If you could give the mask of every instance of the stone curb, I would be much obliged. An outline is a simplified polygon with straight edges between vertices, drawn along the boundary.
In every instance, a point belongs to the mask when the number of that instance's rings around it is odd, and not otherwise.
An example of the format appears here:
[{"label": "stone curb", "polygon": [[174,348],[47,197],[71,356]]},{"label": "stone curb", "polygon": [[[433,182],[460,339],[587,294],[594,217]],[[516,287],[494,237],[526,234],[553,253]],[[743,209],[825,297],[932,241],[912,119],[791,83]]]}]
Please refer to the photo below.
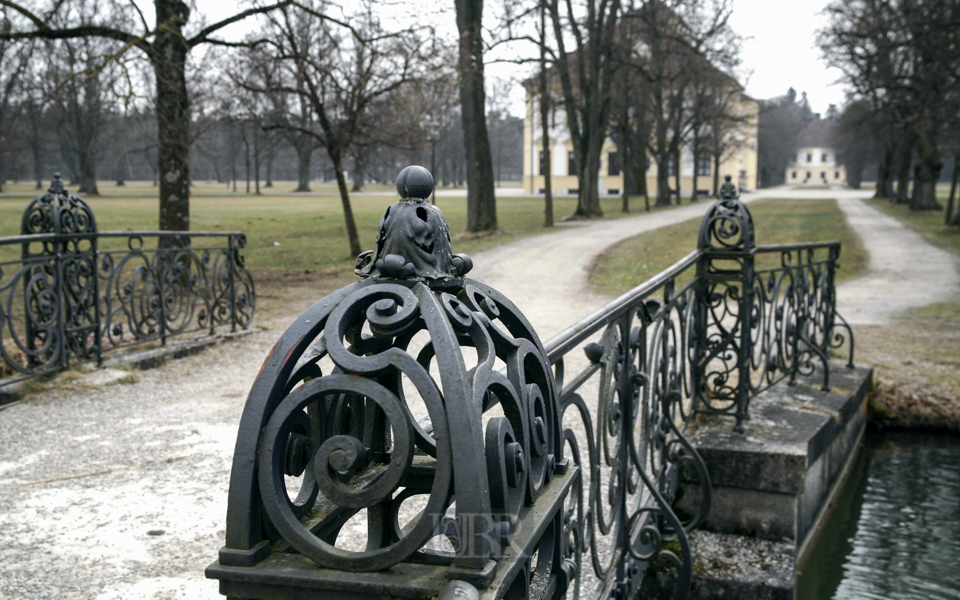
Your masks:
[{"label": "stone curb", "polygon": [[[128,371],[133,370],[146,370],[162,365],[169,359],[177,359],[192,355],[221,342],[241,338],[258,331],[253,329],[247,329],[239,331],[219,334],[196,338],[174,341],[158,348],[129,352],[113,355],[103,361],[99,367],[94,363],[81,363],[77,369],[87,374],[84,378],[84,383],[91,386],[102,386],[120,383],[129,383],[133,377]],[[24,386],[30,379],[0,389],[0,410],[14,405],[22,399]]]}]

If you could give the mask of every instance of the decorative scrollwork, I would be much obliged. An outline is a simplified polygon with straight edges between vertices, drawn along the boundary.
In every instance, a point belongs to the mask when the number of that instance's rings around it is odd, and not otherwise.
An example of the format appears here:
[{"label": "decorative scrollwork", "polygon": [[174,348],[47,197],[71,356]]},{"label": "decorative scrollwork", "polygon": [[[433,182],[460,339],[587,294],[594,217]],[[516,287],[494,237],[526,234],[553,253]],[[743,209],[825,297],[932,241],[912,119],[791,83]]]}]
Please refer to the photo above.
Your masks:
[{"label": "decorative scrollwork", "polygon": [[[280,341],[278,349],[300,338],[283,362],[297,366],[289,377],[267,363],[258,381],[289,378],[283,389],[272,386],[269,398],[251,397],[243,418],[265,421],[258,448],[258,490],[265,516],[281,538],[319,565],[349,571],[380,570],[419,554],[427,541],[451,525],[445,516],[455,500],[458,519],[443,534],[457,540],[457,554],[445,557],[448,563],[484,556],[499,556],[514,530],[522,507],[536,499],[553,475],[561,449],[552,382],[539,341],[515,307],[494,291],[469,280],[454,295],[447,285],[434,290],[419,282],[371,278],[319,302],[298,321],[310,325],[306,332],[295,326]],[[306,504],[289,498],[284,478],[291,451],[300,457],[304,449],[290,445],[296,423],[303,422],[304,409],[311,415],[311,441],[303,467]],[[365,511],[368,533],[364,551],[343,550],[337,546],[343,522]],[[414,495],[426,496],[426,503],[408,524],[399,523],[403,503]],[[474,460],[472,477],[455,472],[454,465],[462,463],[465,455]],[[464,347],[475,350],[478,364],[468,369],[461,357]],[[414,400],[424,403],[428,417],[417,420],[412,413]],[[490,531],[472,530],[478,515],[488,515]],[[483,412],[502,414],[488,419],[484,434],[477,426]],[[237,458],[234,471],[249,469],[250,464]],[[353,416],[343,420],[347,404]],[[505,373],[496,368],[497,360],[505,365]]]},{"label": "decorative scrollwork", "polygon": [[[692,414],[695,389],[691,378],[696,342],[693,330],[696,284],[692,283],[675,294],[669,284],[662,302],[643,296],[607,319],[611,321],[596,341],[582,346],[589,365],[566,384],[561,393],[568,456],[581,467],[586,486],[578,488],[566,506],[568,554],[579,568],[582,553],[589,552],[592,567],[574,583],[577,596],[585,585],[590,597],[608,594],[617,568],[640,570],[653,559],[676,566],[680,575],[675,597],[685,597],[692,574],[692,562],[685,534],[703,520],[710,507],[710,485],[705,466],[683,434],[684,421]],[[684,520],[674,514],[670,501],[677,488],[681,469],[692,470],[703,492],[698,511]],[[678,556],[661,547],[666,543],[677,543],[682,549]],[[567,358],[552,357],[559,370]]]},{"label": "decorative scrollwork", "polygon": [[698,242],[698,247],[705,250],[749,250],[755,246],[754,228],[752,216],[745,204],[735,197],[717,201],[710,208],[704,217],[701,225]]},{"label": "decorative scrollwork", "polygon": [[[699,411],[746,418],[748,396],[779,378],[805,372],[843,337],[837,331],[833,279],[837,254],[829,244],[784,249],[779,267],[755,270],[754,255],[773,251],[754,244],[751,214],[739,200],[721,200],[710,209],[701,231],[701,249],[656,278],[542,345],[522,313],[495,289],[462,277],[470,259],[452,254],[440,211],[420,201],[433,185],[415,169],[397,182],[404,199],[385,213],[376,251],[359,256],[357,270],[364,280],[324,298],[301,316],[277,343],[253,386],[241,422],[234,460],[225,547],[219,564],[245,570],[245,577],[260,577],[270,568],[260,563],[273,552],[298,552],[319,565],[348,572],[383,570],[403,563],[447,569],[446,578],[466,579],[510,598],[623,598],[637,595],[643,571],[654,562],[677,571],[676,599],[686,597],[694,570],[687,533],[704,522],[713,500],[708,469],[687,437],[689,424]],[[334,573],[316,579],[319,586],[344,584]],[[678,282],[694,267],[698,276],[678,289]],[[364,518],[366,535],[348,524]],[[831,248],[824,262],[815,248]],[[222,582],[236,571],[219,570]]]},{"label": "decorative scrollwork", "polygon": [[[218,326],[247,327],[253,319],[256,301],[253,279],[245,267],[241,250],[247,242],[243,234],[193,234],[194,244],[178,233],[133,234],[97,231],[94,214],[82,198],[68,193],[57,174],[48,192],[32,201],[22,215],[21,236],[5,239],[1,249],[20,247],[20,261],[7,260],[8,254],[0,254],[0,380],[0,386],[44,372],[66,368],[69,360],[101,360],[104,351],[152,340],[164,342],[171,336],[197,332],[213,333]],[[180,241],[171,248],[160,241],[172,236]],[[145,239],[156,239],[155,250],[144,244]],[[224,242],[221,246],[207,244],[218,238]],[[123,249],[114,247],[122,240]]]}]

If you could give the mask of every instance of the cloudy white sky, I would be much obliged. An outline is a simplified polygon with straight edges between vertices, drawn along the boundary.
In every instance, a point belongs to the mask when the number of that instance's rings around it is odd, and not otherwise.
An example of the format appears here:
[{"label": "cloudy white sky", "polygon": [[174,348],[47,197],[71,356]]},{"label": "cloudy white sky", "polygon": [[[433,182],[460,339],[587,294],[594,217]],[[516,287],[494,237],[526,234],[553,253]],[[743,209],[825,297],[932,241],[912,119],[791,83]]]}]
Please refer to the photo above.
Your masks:
[{"label": "cloudy white sky", "polygon": [[844,100],[843,85],[832,85],[840,76],[840,72],[826,67],[815,47],[815,32],[824,20],[819,14],[827,4],[826,0],[734,0],[734,9],[731,20],[734,31],[748,38],[743,44],[743,67],[752,72],[747,82],[747,93],[758,100],[784,94],[791,85],[799,93],[805,91],[814,111],[824,113],[830,104],[842,105]]},{"label": "cloudy white sky", "polygon": [[[825,113],[829,104],[842,105],[844,100],[843,85],[833,85],[840,76],[839,71],[827,69],[815,46],[815,32],[824,19],[820,14],[828,0],[733,0],[732,28],[745,39],[743,46],[743,70],[750,75],[746,78],[746,92],[754,98],[763,99],[784,94],[791,85],[798,93],[806,91],[814,112]],[[452,0],[391,0],[386,11],[399,11],[408,18],[411,5],[415,6],[417,18],[437,23],[448,34],[455,35],[455,19]],[[233,14],[239,4],[217,0],[196,0],[198,11],[212,22]],[[523,77],[526,73],[515,65],[489,65],[487,74],[494,77]],[[517,88],[510,112],[523,116],[523,91]],[[231,37],[241,33],[245,27],[241,25],[229,33]]]}]

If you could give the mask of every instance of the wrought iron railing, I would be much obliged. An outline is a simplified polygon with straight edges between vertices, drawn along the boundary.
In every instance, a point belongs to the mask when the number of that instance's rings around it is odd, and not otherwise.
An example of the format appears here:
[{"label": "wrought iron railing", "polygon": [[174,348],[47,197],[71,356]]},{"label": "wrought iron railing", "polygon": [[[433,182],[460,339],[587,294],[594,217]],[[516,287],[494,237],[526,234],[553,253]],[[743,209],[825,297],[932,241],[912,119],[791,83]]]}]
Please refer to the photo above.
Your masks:
[{"label": "wrought iron railing", "polygon": [[68,367],[69,361],[102,361],[105,352],[150,341],[165,344],[169,338],[194,333],[214,333],[218,327],[245,328],[251,323],[255,307],[254,285],[241,253],[246,241],[243,233],[155,231],[97,232],[93,213],[82,199],[66,193],[57,177],[49,193],[34,200],[23,214],[23,235],[0,238],[0,380],[0,386]]},{"label": "wrought iron railing", "polygon": [[[220,580],[221,593],[233,598],[335,597],[347,591],[356,598],[559,598],[622,599],[634,597],[651,563],[676,570],[676,599],[687,595],[694,572],[687,533],[704,520],[712,501],[707,469],[685,436],[700,414],[735,416],[737,428],[749,417],[748,398],[780,379],[811,370],[816,359],[828,378],[827,354],[839,344],[834,285],[839,246],[835,243],[755,247],[749,210],[735,198],[716,203],[704,219],[699,247],[673,266],[542,344],[527,320],[507,298],[485,284],[463,277],[473,264],[465,255],[452,255],[443,214],[427,202],[433,179],[411,167],[397,179],[402,198],[382,218],[376,249],[357,258],[362,280],[318,301],[284,333],[263,365],[241,416],[230,486],[225,545],[206,575]],[[700,485],[696,511],[677,515],[672,506],[681,476]],[[780,255],[780,264],[768,265],[764,256]]]}]

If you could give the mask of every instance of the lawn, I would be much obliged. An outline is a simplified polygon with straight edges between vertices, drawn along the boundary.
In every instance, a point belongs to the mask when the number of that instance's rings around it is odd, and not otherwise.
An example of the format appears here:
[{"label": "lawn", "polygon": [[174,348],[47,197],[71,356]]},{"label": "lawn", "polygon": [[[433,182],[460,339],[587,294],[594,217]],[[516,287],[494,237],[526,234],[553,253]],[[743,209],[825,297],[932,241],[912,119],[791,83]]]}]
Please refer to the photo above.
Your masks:
[{"label": "lawn", "polygon": [[[952,299],[904,312],[888,324],[858,328],[859,359],[873,365],[877,371],[880,383],[876,397],[871,405],[874,419],[887,426],[913,428],[944,429],[960,433],[960,299]],[[907,206],[893,204],[885,199],[867,200],[870,205],[892,216],[916,231],[932,244],[948,250],[960,259],[960,229],[943,225],[943,211],[911,212]],[[946,204],[946,193],[939,193],[941,203]]]},{"label": "lawn", "polygon": [[[838,282],[864,273],[868,257],[859,238],[850,226],[834,200],[778,199],[765,199],[750,203],[749,208],[754,220],[757,244],[770,244],[836,240],[841,240],[840,269],[837,274]],[[700,222],[698,218],[634,237],[612,246],[596,260],[591,271],[591,284],[596,292],[611,295],[619,295],[667,268],[696,248]],[[766,255],[757,258],[757,268],[777,266],[766,262],[778,260],[778,256]],[[694,274],[689,270],[688,279]]]},{"label": "lawn", "polygon": [[[254,276],[258,291],[258,318],[287,313],[291,302],[298,310],[304,308],[304,295],[314,299],[355,280],[355,257],[350,255],[339,196],[334,183],[312,183],[313,192],[292,194],[295,182],[278,182],[259,196],[231,190],[223,184],[199,182],[192,187],[191,206],[191,229],[195,231],[242,231],[247,235],[246,264]],[[543,226],[543,201],[541,197],[499,197],[497,201],[499,231],[491,234],[466,235],[466,196],[441,196],[436,201],[449,222],[455,252],[473,253],[527,236],[551,231]],[[99,231],[156,230],[158,221],[157,189],[148,182],[131,182],[120,188],[110,182],[100,182],[101,195],[84,197],[95,212]],[[378,224],[384,210],[399,199],[394,186],[369,184],[365,193],[353,193],[351,201],[363,249],[373,249]],[[9,184],[0,198],[0,237],[20,234],[21,213],[37,192],[30,183]],[[554,198],[554,218],[559,221],[572,215],[576,205],[576,197]],[[622,218],[620,196],[611,196],[600,199],[606,218]],[[19,246],[0,247],[0,260],[19,258]],[[633,215],[643,208],[641,199],[633,199]]]},{"label": "lawn", "polygon": [[[917,212],[911,211],[907,205],[893,203],[886,199],[879,199],[873,198],[866,201],[869,205],[899,220],[909,227],[913,229],[934,245],[953,250],[955,252],[960,253],[960,228],[955,226],[949,227],[944,225],[944,216],[943,211],[927,211]],[[938,189],[938,198],[945,207],[947,200],[947,193]]]},{"label": "lawn", "polygon": [[[352,269],[355,257],[349,255],[340,199],[332,183],[312,184],[315,192],[302,194],[290,193],[294,182],[277,182],[273,188],[260,196],[232,192],[224,185],[201,183],[194,184],[191,199],[191,229],[197,231],[243,231],[248,237],[247,263],[254,272],[276,270],[283,271]],[[456,252],[472,252],[534,234],[543,233],[543,200],[538,197],[500,197],[497,202],[500,231],[492,235],[466,236],[466,198],[440,195],[436,201],[449,222]],[[108,182],[100,182],[101,195],[84,198],[94,210],[99,230],[155,230],[158,219],[157,191],[147,183],[137,182],[119,188]],[[379,220],[386,207],[398,200],[395,190],[390,186],[370,184],[367,193],[353,193],[351,201],[363,248],[373,248]],[[19,234],[22,210],[37,193],[30,184],[7,185],[7,193],[0,197],[0,237]],[[572,214],[576,204],[575,197],[554,198],[554,212],[558,221]],[[620,197],[603,197],[601,202],[607,218],[621,218]],[[634,212],[640,208],[640,201],[635,201]]]}]

